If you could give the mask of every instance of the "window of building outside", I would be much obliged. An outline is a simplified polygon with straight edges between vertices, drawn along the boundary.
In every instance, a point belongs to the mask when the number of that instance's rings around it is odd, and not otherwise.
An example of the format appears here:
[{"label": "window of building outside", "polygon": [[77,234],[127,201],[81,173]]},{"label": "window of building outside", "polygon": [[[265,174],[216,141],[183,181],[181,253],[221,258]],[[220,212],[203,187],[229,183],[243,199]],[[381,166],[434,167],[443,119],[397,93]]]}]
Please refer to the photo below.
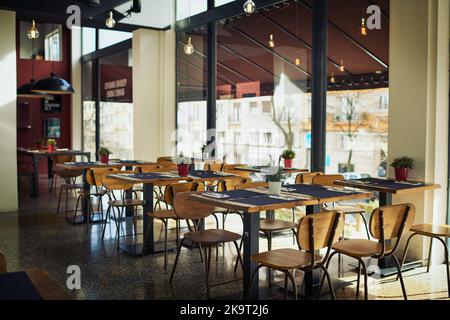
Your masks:
[{"label": "window of building outside", "polygon": [[35,23],[40,33],[39,37],[36,39],[30,40],[27,35],[27,31],[31,26],[31,22],[25,21],[20,21],[20,59],[31,59],[51,61],[63,61],[62,52],[63,31],[61,25],[48,23]]}]

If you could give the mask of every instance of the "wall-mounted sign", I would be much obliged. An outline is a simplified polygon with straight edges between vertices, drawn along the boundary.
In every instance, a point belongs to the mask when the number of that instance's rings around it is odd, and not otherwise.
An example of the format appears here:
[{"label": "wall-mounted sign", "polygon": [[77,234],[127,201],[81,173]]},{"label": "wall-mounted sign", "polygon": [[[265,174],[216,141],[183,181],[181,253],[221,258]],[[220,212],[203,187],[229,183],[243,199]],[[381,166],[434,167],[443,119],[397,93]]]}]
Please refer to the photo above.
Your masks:
[{"label": "wall-mounted sign", "polygon": [[55,96],[50,96],[43,99],[42,106],[44,112],[49,113],[61,112],[62,110],[62,102],[61,95],[53,95]]},{"label": "wall-mounted sign", "polygon": [[104,101],[132,103],[132,68],[127,66],[117,65],[101,65],[101,100]]}]

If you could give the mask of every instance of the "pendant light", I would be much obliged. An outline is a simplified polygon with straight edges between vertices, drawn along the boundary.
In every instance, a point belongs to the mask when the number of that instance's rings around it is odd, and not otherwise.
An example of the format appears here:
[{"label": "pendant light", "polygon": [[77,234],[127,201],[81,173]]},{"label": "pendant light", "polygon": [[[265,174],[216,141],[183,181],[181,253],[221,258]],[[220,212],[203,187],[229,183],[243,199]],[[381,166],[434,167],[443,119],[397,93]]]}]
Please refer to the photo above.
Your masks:
[{"label": "pendant light", "polygon": [[35,83],[34,74],[34,59],[35,61],[34,54],[34,39],[31,39],[32,43],[32,76],[29,83],[27,83],[21,86],[17,89],[17,97],[24,98],[43,98],[47,96],[48,95],[40,93],[32,92],[31,90]]},{"label": "pendant light", "polygon": [[330,82],[334,84],[336,82],[335,79],[334,73],[331,73],[331,75]]},{"label": "pendant light", "polygon": [[360,31],[362,36],[367,36],[367,31],[365,22],[365,18],[362,18],[361,23],[361,29]]},{"label": "pendant light", "polygon": [[[298,6],[298,2],[296,2],[296,6],[295,11],[296,9],[296,35],[297,39],[300,39],[299,24]],[[295,59],[295,64],[296,66],[300,66],[302,62],[300,57],[300,53],[298,49],[297,51],[297,56]]]},{"label": "pendant light", "polygon": [[270,34],[268,44],[270,48],[275,48],[275,43],[273,34]]},{"label": "pendant light", "polygon": [[341,65],[340,63],[339,69],[341,72],[345,72],[345,69],[344,62],[345,61],[341,60]]},{"label": "pendant light", "polygon": [[35,20],[33,18],[31,27],[27,30],[27,35],[29,39],[34,40],[32,39],[37,39],[39,36],[39,31],[36,26]]},{"label": "pendant light", "polygon": [[254,13],[256,8],[255,4],[252,0],[248,0],[244,3],[243,8],[245,13],[250,14]]},{"label": "pendant light", "polygon": [[54,71],[54,59],[52,62],[52,71],[49,78],[45,78],[38,81],[33,85],[31,91],[43,94],[53,94],[58,95],[73,94],[74,90],[72,86],[69,82],[62,78],[57,77],[56,73]]},{"label": "pendant light", "polygon": [[192,55],[195,51],[194,46],[193,46],[191,37],[189,37],[187,42],[184,47],[184,51],[186,55]]},{"label": "pendant light", "polygon": [[116,24],[116,22],[113,17],[113,13],[111,10],[109,13],[109,17],[106,19],[105,23],[108,28],[114,28],[114,27]]}]

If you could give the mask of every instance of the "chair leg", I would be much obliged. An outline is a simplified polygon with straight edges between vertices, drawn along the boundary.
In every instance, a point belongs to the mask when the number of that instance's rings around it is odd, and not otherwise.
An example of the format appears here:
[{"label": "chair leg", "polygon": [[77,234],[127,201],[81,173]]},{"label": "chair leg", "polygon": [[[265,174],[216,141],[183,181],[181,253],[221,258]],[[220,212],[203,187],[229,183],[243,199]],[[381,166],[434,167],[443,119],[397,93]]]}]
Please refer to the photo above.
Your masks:
[{"label": "chair leg", "polygon": [[370,239],[370,234],[367,221],[363,213],[359,213],[363,220],[363,223],[365,227],[367,238],[369,241]]},{"label": "chair leg", "polygon": [[[62,196],[62,192],[63,190],[61,187],[60,189],[58,201],[57,210],[57,215],[59,215],[60,207],[61,200]],[[67,211],[66,214],[67,216]]]},{"label": "chair leg", "polygon": [[444,246],[445,260],[447,275],[447,279],[448,293],[449,299],[450,297],[450,279],[449,260],[449,251],[446,242],[442,238],[438,237],[435,239],[438,239],[443,245]]},{"label": "chair leg", "polygon": [[404,298],[404,300],[408,300],[407,297],[407,295],[403,279],[401,267],[399,262],[396,256],[393,254],[392,256],[397,268],[398,276],[399,277],[402,290]]},{"label": "chair leg", "polygon": [[427,273],[429,273],[430,269],[431,261],[432,251],[433,243],[433,239],[434,238],[430,237],[430,242],[428,258],[427,265]]},{"label": "chair leg", "polygon": [[234,244],[237,251],[237,259],[235,264],[234,271],[236,274],[238,265],[240,263],[242,268],[243,268],[243,264],[242,259],[240,252],[239,247],[236,241],[233,241]]},{"label": "chair leg", "polygon": [[[331,279],[330,275],[328,271],[325,267],[322,266],[322,271],[323,269],[324,274],[326,277],[328,282],[329,288],[331,294],[332,300],[336,300],[336,298],[333,285]],[[319,298],[320,296],[320,291],[319,293]]]},{"label": "chair leg", "polygon": [[185,240],[184,238],[183,238],[180,243],[180,245],[177,250],[177,254],[175,259],[173,268],[171,274],[170,279],[170,283],[172,283],[174,275],[177,265],[179,257],[181,250],[182,247]]},{"label": "chair leg", "polygon": [[107,224],[107,221],[110,216],[110,211],[111,207],[109,205],[106,213],[106,216],[104,220],[103,229],[102,236],[102,240],[104,240],[105,236],[105,232]]},{"label": "chair leg", "polygon": [[207,298],[209,301],[210,297],[210,290],[209,279],[211,260],[211,247],[210,245],[208,246],[204,246],[205,264],[205,268],[206,286],[206,290]]},{"label": "chair leg", "polygon": [[360,262],[358,262],[357,273],[357,280],[356,293],[356,297],[359,297],[360,282],[361,270],[361,266]]},{"label": "chair leg", "polygon": [[288,276],[287,272],[285,272],[284,285],[284,300],[287,300],[287,288],[288,280]]},{"label": "chair leg", "polygon": [[[292,208],[292,222],[295,223],[295,219],[296,217],[295,212],[295,208]],[[294,232],[293,237],[293,245],[297,244],[296,243],[296,237]]]},{"label": "chair leg", "polygon": [[287,276],[290,280],[293,287],[293,290],[294,300],[297,300],[298,299],[297,290],[297,286],[295,280],[295,279],[292,274],[288,271],[286,271],[286,274]]},{"label": "chair leg", "polygon": [[65,193],[65,211],[67,214],[68,210],[68,204],[69,192],[66,188]]},{"label": "chair leg", "polygon": [[362,259],[359,259],[359,261],[363,268],[364,274],[364,296],[365,300],[368,300],[368,274],[366,265]]},{"label": "chair leg", "polygon": [[[328,270],[330,262],[331,262],[331,260],[336,253],[337,255],[337,252],[335,251],[333,252],[332,252],[328,258],[325,268]],[[320,292],[322,291],[323,285],[325,278],[326,275],[324,273],[320,282],[320,286],[319,291]]]},{"label": "chair leg", "polygon": [[164,219],[160,221],[162,221],[164,226],[164,270],[167,270],[167,252],[168,234],[168,221]]},{"label": "chair leg", "polygon": [[[268,251],[271,251],[272,249],[272,234],[271,232],[267,232],[266,234],[265,232],[268,242]],[[272,285],[272,275],[271,268],[268,267],[268,282],[270,288]]]},{"label": "chair leg", "polygon": [[[400,268],[402,268],[405,262],[407,255],[407,253],[409,249],[410,243],[413,237],[419,234],[415,233],[413,233],[408,239],[405,247],[404,252],[402,259],[400,263]],[[397,275],[396,281],[400,280],[399,279],[399,276]]]}]

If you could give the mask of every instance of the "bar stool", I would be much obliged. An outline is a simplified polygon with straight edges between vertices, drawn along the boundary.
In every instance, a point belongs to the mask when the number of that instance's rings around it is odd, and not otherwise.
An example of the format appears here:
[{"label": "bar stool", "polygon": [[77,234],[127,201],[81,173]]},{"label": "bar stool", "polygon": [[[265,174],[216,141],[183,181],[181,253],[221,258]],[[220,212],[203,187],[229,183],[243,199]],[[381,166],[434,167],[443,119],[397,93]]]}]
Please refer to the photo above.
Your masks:
[{"label": "bar stool", "polygon": [[[209,279],[211,260],[211,249],[214,245],[216,247],[221,244],[233,242],[237,252],[237,258],[236,265],[240,262],[242,264],[239,248],[237,242],[241,237],[240,235],[226,230],[220,229],[199,230],[198,226],[195,231],[185,233],[178,248],[174,264],[170,278],[170,283],[172,284],[180,253],[184,243],[187,240],[197,244],[204,249],[205,274],[206,280],[206,292],[208,300],[210,296],[210,284]],[[199,224],[195,222],[201,220],[212,214],[214,210],[214,206],[209,205],[188,199],[192,196],[196,194],[196,192],[183,192],[175,195],[174,202],[174,209],[177,216],[181,219],[191,220],[195,227]]]},{"label": "bar stool", "polygon": [[[298,269],[307,272],[317,269],[323,270],[324,274],[327,278],[331,291],[333,300],[335,298],[334,291],[328,271],[328,264],[325,266],[331,251],[332,244],[337,240],[343,228],[343,213],[336,211],[329,211],[303,217],[298,224],[297,235],[299,249],[279,249],[256,254],[250,258],[259,265],[252,274],[248,292],[250,291],[256,278],[255,275],[260,268],[265,267],[280,271],[285,274],[284,293],[285,301],[287,297],[287,285],[289,279],[293,287],[294,295],[294,299],[297,300],[297,288],[294,277],[290,271]],[[325,256],[320,256],[316,252],[324,248],[328,248]]]},{"label": "bar stool", "polygon": [[[169,209],[165,210],[158,210],[151,212],[146,213],[152,218],[159,220],[163,223],[164,229],[164,270],[167,270],[167,255],[168,233],[168,223],[170,219],[175,220],[176,224],[176,242],[178,247],[179,241],[179,235],[180,225],[179,227],[180,220],[173,209]],[[164,192],[164,200],[167,205],[173,207],[174,198],[177,193],[191,191],[197,191],[199,186],[198,182],[190,182],[188,183],[176,183],[167,185]],[[146,244],[150,230],[148,229],[146,234],[144,238],[144,249],[146,246]]]},{"label": "bar stool", "polygon": [[[415,214],[415,207],[411,204],[396,205],[381,207],[374,210],[371,216],[370,223],[370,228],[373,238],[379,240],[378,242],[362,239],[343,240],[336,243],[332,246],[333,251],[327,263],[327,269],[332,258],[336,254],[342,254],[353,258],[359,261],[358,269],[357,288],[356,295],[359,295],[360,274],[361,266],[364,272],[365,288],[365,300],[368,300],[368,273],[366,265],[362,258],[368,258],[381,259],[387,257],[392,257],[396,265],[397,271],[402,289],[404,299],[407,300],[407,296],[401,271],[400,264],[395,254],[400,244],[403,234],[409,230],[414,220]],[[394,246],[385,242],[396,239]]]},{"label": "bar stool", "polygon": [[443,245],[445,254],[445,260],[447,277],[448,295],[450,298],[450,283],[449,260],[449,255],[448,248],[446,242],[441,238],[443,237],[447,239],[450,235],[450,226],[446,225],[419,224],[411,227],[410,230],[412,233],[410,237],[408,238],[403,257],[400,265],[403,266],[405,262],[411,239],[416,236],[421,235],[419,236],[429,237],[430,241],[429,254],[427,266],[427,274],[430,269],[430,264],[432,251],[433,239],[437,239]]}]

